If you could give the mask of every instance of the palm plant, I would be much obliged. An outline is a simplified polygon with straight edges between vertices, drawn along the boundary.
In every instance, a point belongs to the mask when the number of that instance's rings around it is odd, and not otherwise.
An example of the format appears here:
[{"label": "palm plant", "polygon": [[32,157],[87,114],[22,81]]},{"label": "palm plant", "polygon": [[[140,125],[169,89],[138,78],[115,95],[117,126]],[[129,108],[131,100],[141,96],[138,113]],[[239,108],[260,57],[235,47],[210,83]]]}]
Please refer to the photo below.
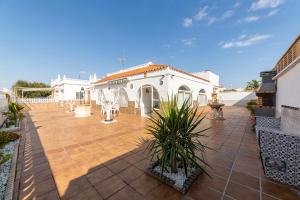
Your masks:
[{"label": "palm plant", "polygon": [[247,86],[246,86],[245,90],[257,90],[258,89],[260,85],[260,81],[254,80],[247,82]]},{"label": "palm plant", "polygon": [[208,129],[199,130],[198,127],[205,117],[202,111],[200,115],[197,108],[193,109],[190,104],[189,99],[185,100],[181,107],[178,106],[178,96],[172,96],[163,106],[161,112],[154,110],[155,114],[151,116],[150,120],[151,122],[147,129],[152,137],[147,146],[152,160],[157,158],[160,168],[161,177],[164,171],[173,173],[177,172],[179,168],[183,168],[187,177],[188,175],[188,168],[198,168],[207,174],[205,169],[208,165],[206,161],[205,152],[206,146],[200,142],[200,138],[207,136],[202,133]]},{"label": "palm plant", "polygon": [[24,113],[21,111],[25,108],[24,107],[17,103],[11,102],[10,101],[8,107],[9,111],[5,112],[3,112],[3,115],[7,116],[9,120],[10,121],[14,124],[17,125],[19,121],[23,119],[24,117]]}]

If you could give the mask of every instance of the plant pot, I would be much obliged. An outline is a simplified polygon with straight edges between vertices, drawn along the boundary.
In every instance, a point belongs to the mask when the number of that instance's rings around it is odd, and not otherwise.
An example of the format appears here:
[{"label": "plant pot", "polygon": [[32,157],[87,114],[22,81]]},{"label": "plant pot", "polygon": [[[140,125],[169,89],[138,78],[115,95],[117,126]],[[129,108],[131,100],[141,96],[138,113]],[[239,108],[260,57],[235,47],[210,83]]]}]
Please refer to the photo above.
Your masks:
[{"label": "plant pot", "polygon": [[154,169],[158,166],[159,166],[159,162],[154,162],[146,171],[148,174],[158,179],[164,183],[172,187],[176,190],[183,194],[185,194],[191,186],[194,181],[196,180],[199,175],[203,173],[202,169],[196,168],[187,176],[182,185],[178,185],[175,180],[167,176],[165,172],[164,172],[162,176],[159,174],[161,173]]}]

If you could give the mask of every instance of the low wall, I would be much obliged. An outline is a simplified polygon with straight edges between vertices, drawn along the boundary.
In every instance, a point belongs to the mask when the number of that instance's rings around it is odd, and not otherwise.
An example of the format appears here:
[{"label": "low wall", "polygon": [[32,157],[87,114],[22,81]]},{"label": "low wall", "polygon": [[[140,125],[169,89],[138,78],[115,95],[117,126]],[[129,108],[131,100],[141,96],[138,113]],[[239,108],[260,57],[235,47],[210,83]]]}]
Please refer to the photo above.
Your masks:
[{"label": "low wall", "polygon": [[251,91],[250,92],[246,91],[232,91],[228,92],[221,92],[219,93],[219,97],[220,101],[226,105],[227,106],[246,106],[247,102],[248,102],[251,100],[256,100],[257,97],[256,96],[255,92]]},{"label": "low wall", "polygon": [[40,98],[18,98],[17,101],[19,103],[27,103],[31,104],[38,103],[36,104],[43,103],[41,104],[48,103],[57,103],[57,102],[54,98],[50,97],[42,97]]},{"label": "low wall", "polygon": [[128,107],[120,107],[119,110],[120,108],[120,113],[135,114],[136,111],[135,106],[135,102],[133,101],[129,101],[128,103]]}]

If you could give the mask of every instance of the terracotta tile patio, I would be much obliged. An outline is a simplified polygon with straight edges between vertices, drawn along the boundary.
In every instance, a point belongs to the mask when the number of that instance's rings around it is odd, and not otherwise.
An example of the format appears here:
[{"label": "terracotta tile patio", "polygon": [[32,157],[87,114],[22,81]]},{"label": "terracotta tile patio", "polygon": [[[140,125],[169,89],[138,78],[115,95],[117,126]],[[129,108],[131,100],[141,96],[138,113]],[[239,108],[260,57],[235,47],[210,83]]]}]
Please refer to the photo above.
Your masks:
[{"label": "terracotta tile patio", "polygon": [[52,106],[52,107],[33,109],[29,112],[25,120],[18,161],[14,199],[108,199],[126,199],[130,200],[139,199],[184,199],[188,200],[205,199],[299,199],[296,189],[272,181],[264,176],[259,158],[259,150],[255,136],[251,129],[252,125],[247,110],[239,107],[228,107],[224,109],[225,121],[216,121],[206,120],[202,127],[212,127],[207,133],[208,137],[201,140],[217,151],[207,151],[208,162],[213,166],[209,171],[211,178],[205,175],[199,176],[188,193],[183,196],[171,188],[146,174],[145,169],[150,164],[143,146],[138,145],[138,139],[145,136],[146,119],[137,116],[122,114],[117,118],[118,122],[108,125],[102,124],[98,113],[88,118],[77,118],[60,108]]}]

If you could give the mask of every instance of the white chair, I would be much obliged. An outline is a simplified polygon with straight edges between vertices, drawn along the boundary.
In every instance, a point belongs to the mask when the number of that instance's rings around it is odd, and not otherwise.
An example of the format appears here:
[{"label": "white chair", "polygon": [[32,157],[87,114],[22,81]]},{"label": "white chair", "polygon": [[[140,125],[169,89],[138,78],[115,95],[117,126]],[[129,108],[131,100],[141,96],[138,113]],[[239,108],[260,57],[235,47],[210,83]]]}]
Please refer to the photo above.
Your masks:
[{"label": "white chair", "polygon": [[115,104],[115,105],[112,109],[112,114],[118,115],[119,114],[119,110],[120,108],[119,104]]}]

